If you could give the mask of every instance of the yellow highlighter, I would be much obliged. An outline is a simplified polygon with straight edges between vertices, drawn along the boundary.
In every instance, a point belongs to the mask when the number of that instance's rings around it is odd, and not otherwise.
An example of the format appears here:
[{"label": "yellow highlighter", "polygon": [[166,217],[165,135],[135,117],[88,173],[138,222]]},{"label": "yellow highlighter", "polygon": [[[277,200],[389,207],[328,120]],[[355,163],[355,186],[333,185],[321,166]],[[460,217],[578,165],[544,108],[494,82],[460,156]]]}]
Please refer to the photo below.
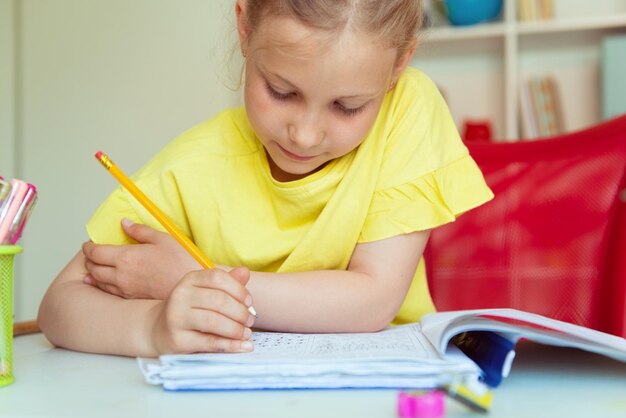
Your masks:
[{"label": "yellow highlighter", "polygon": [[492,404],[493,398],[493,394],[486,384],[469,377],[467,378],[462,378],[443,387],[443,388],[450,397],[458,401],[474,411],[484,413],[488,412]]},{"label": "yellow highlighter", "polygon": [[[157,220],[205,269],[211,269],[216,268],[215,264],[203,254],[199,248],[138,188],[129,177],[124,174],[113,162],[108,156],[99,150],[95,155],[96,159],[112,174],[129,193],[135,197],[140,204],[154,216]],[[248,309],[253,316],[258,317],[254,308],[251,305]]]}]

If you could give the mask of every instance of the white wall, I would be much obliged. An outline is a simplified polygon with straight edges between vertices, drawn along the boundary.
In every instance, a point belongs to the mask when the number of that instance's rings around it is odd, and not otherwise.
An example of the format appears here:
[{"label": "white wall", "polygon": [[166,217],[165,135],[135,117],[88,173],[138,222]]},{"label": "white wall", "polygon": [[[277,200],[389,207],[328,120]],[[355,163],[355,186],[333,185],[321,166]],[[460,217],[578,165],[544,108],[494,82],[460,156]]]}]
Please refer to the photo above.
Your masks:
[{"label": "white wall", "polygon": [[[84,224],[99,204],[118,184],[94,158],[95,151],[103,150],[127,173],[133,173],[174,136],[226,107],[238,106],[241,92],[229,90],[238,74],[240,60],[228,58],[236,43],[234,23],[234,0],[0,0],[2,14],[0,31],[2,68],[15,66],[14,80],[8,75],[0,76],[1,87],[15,80],[15,97],[2,95],[1,110],[10,107],[15,111],[3,116],[2,127],[9,118],[9,128],[0,130],[0,173],[21,178],[35,184],[41,193],[22,242],[25,251],[16,260],[15,311],[17,320],[34,319],[41,298],[52,279],[76,252],[86,237]],[[5,12],[14,12],[15,18],[7,19]],[[10,31],[4,23],[13,23]]]},{"label": "white wall", "polygon": [[15,176],[14,151],[14,134],[15,122],[14,103],[15,93],[14,89],[15,77],[14,69],[15,65],[14,59],[15,55],[14,44],[15,46],[14,31],[14,7],[13,0],[0,0],[0,174],[6,178],[11,178]]}]

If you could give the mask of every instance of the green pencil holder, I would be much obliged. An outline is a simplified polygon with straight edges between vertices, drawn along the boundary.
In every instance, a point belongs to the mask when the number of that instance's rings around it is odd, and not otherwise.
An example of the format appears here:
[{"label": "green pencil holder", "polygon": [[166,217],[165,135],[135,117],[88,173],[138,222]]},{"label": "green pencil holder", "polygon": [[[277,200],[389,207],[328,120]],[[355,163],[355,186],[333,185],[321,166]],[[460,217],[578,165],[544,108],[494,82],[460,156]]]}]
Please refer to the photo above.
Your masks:
[{"label": "green pencil holder", "polygon": [[14,245],[0,245],[0,387],[10,384],[14,381],[13,370],[13,266],[14,256],[22,251],[22,247]]}]

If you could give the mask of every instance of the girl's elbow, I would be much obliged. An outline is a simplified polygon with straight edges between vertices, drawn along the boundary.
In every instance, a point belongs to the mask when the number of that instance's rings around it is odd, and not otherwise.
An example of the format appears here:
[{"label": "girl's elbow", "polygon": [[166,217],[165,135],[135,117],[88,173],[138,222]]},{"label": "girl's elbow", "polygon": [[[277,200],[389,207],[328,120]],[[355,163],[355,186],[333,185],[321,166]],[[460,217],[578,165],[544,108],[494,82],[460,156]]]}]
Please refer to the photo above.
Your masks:
[{"label": "girl's elbow", "polygon": [[50,303],[48,299],[48,295],[46,295],[41,302],[38,310],[37,321],[38,327],[51,343],[53,338],[51,335],[52,328],[51,325],[53,321],[52,318],[52,313],[50,310]]},{"label": "girl's elbow", "polygon": [[378,332],[383,330],[391,324],[395,317],[397,313],[398,309],[391,306],[382,306],[374,312],[367,324],[365,325],[367,329],[363,332]]},{"label": "girl's elbow", "polygon": [[44,296],[39,306],[37,317],[37,323],[39,328],[49,341],[51,343],[56,346],[61,346],[59,338],[63,334],[61,325],[65,321],[60,317],[61,313],[59,309],[59,301],[55,300],[55,294],[49,289],[47,293]]}]

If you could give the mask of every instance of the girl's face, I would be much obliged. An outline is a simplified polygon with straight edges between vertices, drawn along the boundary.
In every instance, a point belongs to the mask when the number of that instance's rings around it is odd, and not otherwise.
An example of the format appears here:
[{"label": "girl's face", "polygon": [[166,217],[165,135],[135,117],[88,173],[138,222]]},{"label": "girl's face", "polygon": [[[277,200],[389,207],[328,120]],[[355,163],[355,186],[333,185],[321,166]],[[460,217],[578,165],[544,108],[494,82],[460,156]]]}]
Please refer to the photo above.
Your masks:
[{"label": "girl's face", "polygon": [[367,35],[344,33],[332,40],[327,32],[306,27],[293,19],[285,17],[265,17],[253,34],[246,33],[246,27],[239,27],[243,50],[248,52],[245,82],[245,106],[251,124],[266,150],[273,177],[279,181],[293,181],[304,177],[320,169],[328,162],[349,153],[363,141],[374,122],[386,93],[400,72],[396,63],[396,49],[385,48]]}]

